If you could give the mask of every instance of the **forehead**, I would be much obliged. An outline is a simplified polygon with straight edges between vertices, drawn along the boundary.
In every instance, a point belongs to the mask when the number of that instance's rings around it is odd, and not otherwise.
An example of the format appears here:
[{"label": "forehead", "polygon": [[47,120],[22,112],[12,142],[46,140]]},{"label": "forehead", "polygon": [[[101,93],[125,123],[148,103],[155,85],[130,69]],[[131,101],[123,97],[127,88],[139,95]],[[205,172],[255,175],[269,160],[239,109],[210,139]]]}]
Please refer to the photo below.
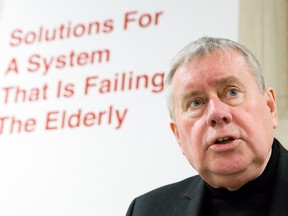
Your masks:
[{"label": "forehead", "polygon": [[[254,81],[254,80],[251,74],[250,69],[244,57],[239,53],[233,50],[219,50],[215,52],[204,56],[196,56],[190,59],[189,61],[178,68],[174,76],[174,85],[185,87],[185,85],[191,85],[191,83],[196,86],[205,83],[211,85],[222,84],[216,80],[229,80],[246,82]],[[230,78],[234,77],[234,79]]]}]

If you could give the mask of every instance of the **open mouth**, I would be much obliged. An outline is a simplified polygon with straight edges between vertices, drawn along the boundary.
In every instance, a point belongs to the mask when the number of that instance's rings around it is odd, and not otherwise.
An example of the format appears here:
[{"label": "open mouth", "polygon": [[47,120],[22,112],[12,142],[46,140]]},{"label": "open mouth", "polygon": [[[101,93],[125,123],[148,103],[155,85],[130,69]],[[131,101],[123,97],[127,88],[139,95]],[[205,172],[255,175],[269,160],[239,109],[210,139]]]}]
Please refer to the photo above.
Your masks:
[{"label": "open mouth", "polygon": [[216,144],[225,144],[233,141],[235,139],[231,137],[225,137],[223,138],[217,139],[215,143]]}]

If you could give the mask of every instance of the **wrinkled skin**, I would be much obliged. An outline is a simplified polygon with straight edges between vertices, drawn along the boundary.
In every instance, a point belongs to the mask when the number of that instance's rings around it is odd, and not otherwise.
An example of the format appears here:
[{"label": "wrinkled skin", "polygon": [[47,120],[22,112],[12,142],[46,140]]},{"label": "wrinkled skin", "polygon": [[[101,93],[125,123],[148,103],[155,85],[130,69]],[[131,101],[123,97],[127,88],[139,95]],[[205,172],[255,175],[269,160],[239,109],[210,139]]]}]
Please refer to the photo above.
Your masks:
[{"label": "wrinkled skin", "polygon": [[204,56],[193,57],[189,62],[179,67],[175,74],[171,85],[173,90],[172,96],[174,118],[170,124],[172,130],[178,142],[183,153],[186,157],[191,165],[197,170],[199,174],[207,183],[216,188],[222,187],[232,190],[236,190],[248,182],[258,177],[264,170],[267,164],[271,154],[271,148],[274,135],[273,131],[277,126],[277,116],[274,90],[268,87],[264,92],[260,90],[255,81],[245,60],[242,55],[235,51],[229,50],[219,50],[215,53]]}]

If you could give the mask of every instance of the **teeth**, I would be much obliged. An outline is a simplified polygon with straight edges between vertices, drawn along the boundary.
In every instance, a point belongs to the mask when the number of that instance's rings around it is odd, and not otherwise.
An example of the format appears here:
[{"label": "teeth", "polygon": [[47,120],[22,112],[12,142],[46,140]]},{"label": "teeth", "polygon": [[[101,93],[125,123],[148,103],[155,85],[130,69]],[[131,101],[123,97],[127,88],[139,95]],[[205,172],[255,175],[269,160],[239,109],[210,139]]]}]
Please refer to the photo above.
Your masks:
[{"label": "teeth", "polygon": [[226,138],[222,138],[218,139],[219,142],[226,141],[230,139],[229,137],[224,137]]}]

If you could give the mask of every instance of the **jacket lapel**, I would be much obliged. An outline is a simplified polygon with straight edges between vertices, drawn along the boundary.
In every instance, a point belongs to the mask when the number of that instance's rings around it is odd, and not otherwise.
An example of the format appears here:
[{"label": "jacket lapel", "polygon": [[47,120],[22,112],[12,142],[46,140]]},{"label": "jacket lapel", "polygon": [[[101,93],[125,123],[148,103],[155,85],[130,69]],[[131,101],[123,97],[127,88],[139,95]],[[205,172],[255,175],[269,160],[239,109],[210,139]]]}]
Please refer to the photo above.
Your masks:
[{"label": "jacket lapel", "polygon": [[174,212],[173,216],[191,216],[191,215],[195,216],[200,215],[204,195],[205,187],[203,180],[198,176],[197,180],[193,184],[182,197],[177,204],[174,210]]}]

